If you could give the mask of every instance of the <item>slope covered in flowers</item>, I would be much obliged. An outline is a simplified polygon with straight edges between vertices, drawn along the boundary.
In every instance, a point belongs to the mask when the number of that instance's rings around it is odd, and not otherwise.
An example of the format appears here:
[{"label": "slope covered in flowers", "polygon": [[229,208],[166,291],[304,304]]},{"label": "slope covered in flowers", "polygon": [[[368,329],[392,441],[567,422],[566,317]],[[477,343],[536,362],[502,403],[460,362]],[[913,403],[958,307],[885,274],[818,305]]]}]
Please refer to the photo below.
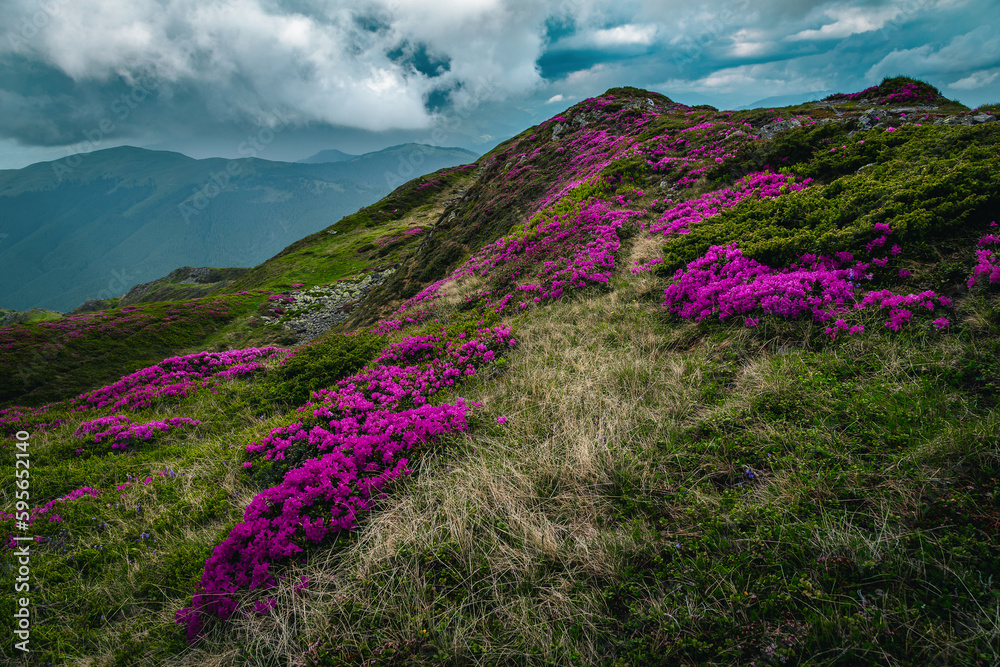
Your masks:
[{"label": "slope covered in flowers", "polygon": [[[11,550],[22,519],[32,535],[36,639],[44,661],[93,660],[95,664],[470,664],[609,665],[728,664],[989,664],[996,659],[997,560],[1000,358],[998,124],[934,125],[932,104],[946,104],[926,83],[891,80],[860,93],[791,108],[733,112],[678,104],[657,93],[623,87],[584,101],[495,148],[475,165],[416,179],[380,203],[290,247],[214,299],[141,306],[0,331],[7,370],[71,363],[105,332],[140,345],[185,332],[108,373],[71,392],[8,401],[0,416],[7,453],[16,453],[19,433],[31,435],[31,496],[2,509],[0,535]],[[306,346],[262,319],[307,286],[392,267],[392,277],[352,305],[351,319]],[[869,106],[894,115],[871,127],[858,119]],[[924,105],[920,114],[891,111],[899,104]]]}]

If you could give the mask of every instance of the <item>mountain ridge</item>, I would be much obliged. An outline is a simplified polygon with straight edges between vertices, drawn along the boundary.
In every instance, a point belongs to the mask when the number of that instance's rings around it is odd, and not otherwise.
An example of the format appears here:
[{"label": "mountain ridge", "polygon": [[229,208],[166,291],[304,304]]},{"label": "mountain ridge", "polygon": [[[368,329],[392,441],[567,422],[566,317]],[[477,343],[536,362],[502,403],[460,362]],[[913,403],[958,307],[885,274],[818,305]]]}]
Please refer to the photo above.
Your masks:
[{"label": "mountain ridge", "polygon": [[391,190],[401,168],[413,154],[431,169],[463,161],[471,154],[464,150],[402,145],[357,158],[360,162],[305,164],[268,161],[257,158],[195,160],[179,153],[127,147],[108,148],[68,159],[46,162],[0,174],[0,225],[6,232],[0,251],[0,279],[7,289],[0,302],[21,311],[33,306],[67,311],[90,298],[108,298],[122,294],[139,281],[157,278],[184,264],[247,265],[259,262],[310,231],[321,228]]}]

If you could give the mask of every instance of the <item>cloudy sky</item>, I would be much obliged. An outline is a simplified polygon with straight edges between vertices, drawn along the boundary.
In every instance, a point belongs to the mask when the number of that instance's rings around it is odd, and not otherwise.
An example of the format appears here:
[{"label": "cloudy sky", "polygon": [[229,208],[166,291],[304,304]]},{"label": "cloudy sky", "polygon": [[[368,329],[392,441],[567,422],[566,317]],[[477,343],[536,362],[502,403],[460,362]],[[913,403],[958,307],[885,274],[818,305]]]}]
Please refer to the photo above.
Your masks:
[{"label": "cloudy sky", "polygon": [[125,144],[180,151],[196,157],[245,155],[248,138],[261,138],[253,152],[266,159],[295,160],[332,147],[356,154],[408,141],[461,146],[480,152],[585,98],[615,86],[630,85],[656,90],[679,102],[734,108],[772,97],[857,91],[898,73],[921,78],[968,106],[1000,101],[1000,27],[994,27],[998,0],[811,1],[807,0],[551,0],[0,0],[0,145],[0,168],[14,168],[79,152]]}]

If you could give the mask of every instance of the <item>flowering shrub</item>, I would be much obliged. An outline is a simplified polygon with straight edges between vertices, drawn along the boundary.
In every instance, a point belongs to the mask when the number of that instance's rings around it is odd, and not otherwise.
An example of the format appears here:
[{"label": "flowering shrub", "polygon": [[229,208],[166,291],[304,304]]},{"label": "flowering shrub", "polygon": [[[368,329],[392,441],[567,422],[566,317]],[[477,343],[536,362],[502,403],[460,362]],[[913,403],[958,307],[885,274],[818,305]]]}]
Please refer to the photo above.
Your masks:
[{"label": "flowering shrub", "polygon": [[[62,516],[51,511],[58,507],[83,497],[95,497],[101,493],[99,489],[87,486],[75,490],[59,498],[53,500],[40,507],[35,507],[29,511],[27,522],[30,528],[38,518],[48,516],[49,523],[62,523]],[[8,529],[12,528],[16,515],[0,511],[0,521],[10,525]],[[12,549],[16,546],[14,534],[9,532],[5,544],[5,548]]]},{"label": "flowering shrub", "polygon": [[[996,250],[988,249],[989,245],[1000,245],[1000,235],[989,234],[980,238],[977,243],[979,247],[976,251],[977,263],[968,279],[967,284],[970,289],[975,285],[980,277],[986,276],[990,284],[1000,283],[1000,255]],[[991,223],[993,227],[997,223]]]},{"label": "flowering shrub", "polygon": [[648,227],[649,232],[667,235],[673,233],[688,234],[690,225],[718,214],[721,210],[732,207],[749,198],[773,198],[787,192],[802,190],[811,183],[812,179],[797,183],[794,175],[777,174],[766,171],[748,175],[735,184],[732,188],[724,188],[678,204],[664,213],[656,222]]},{"label": "flowering shrub", "polygon": [[156,365],[142,369],[122,378],[118,382],[81,395],[73,400],[77,411],[111,406],[113,410],[127,409],[136,410],[150,406],[157,399],[166,397],[173,398],[183,398],[191,395],[199,389],[210,386],[216,377],[230,378],[258,370],[260,361],[278,358],[286,354],[287,350],[275,347],[265,347],[214,353],[204,352],[178,357],[168,358]]},{"label": "flowering shrub", "polygon": [[296,465],[283,474],[280,482],[256,496],[247,508],[242,522],[234,527],[209,558],[191,605],[178,611],[175,620],[186,627],[189,641],[197,637],[209,615],[225,621],[238,606],[233,596],[239,590],[275,586],[271,565],[303,551],[305,543],[318,543],[331,532],[354,529],[360,513],[370,508],[374,497],[392,480],[410,473],[404,453],[443,434],[468,428],[465,415],[469,407],[461,397],[451,404],[429,405],[427,399],[440,389],[454,385],[459,378],[475,374],[476,365],[491,362],[502,349],[515,345],[509,327],[478,328],[468,340],[462,332],[455,341],[448,338],[444,327],[434,334],[410,337],[386,348],[366,370],[338,382],[335,388],[316,392],[313,400],[299,409],[306,416],[299,422],[272,430],[263,441],[246,446],[250,458]]},{"label": "flowering shrub", "polygon": [[849,101],[866,100],[879,105],[884,105],[917,102],[932,102],[938,97],[939,93],[936,88],[925,83],[911,80],[900,77],[884,79],[881,84],[867,88],[861,91],[849,94],[837,94],[826,97],[824,101]]},{"label": "flowering shrub", "polygon": [[[716,314],[720,320],[753,312],[761,312],[790,319],[807,316],[820,323],[832,320],[841,313],[875,307],[890,311],[885,326],[896,332],[914,316],[911,308],[921,307],[931,311],[937,306],[951,306],[951,300],[926,290],[917,294],[897,295],[888,290],[872,290],[860,297],[858,288],[862,281],[871,281],[874,276],[868,263],[856,261],[850,252],[839,252],[833,257],[803,255],[800,263],[778,270],[743,256],[736,243],[723,246],[712,246],[706,254],[675,274],[676,282],[666,288],[663,305],[678,316],[699,321]],[[833,338],[840,329],[852,334],[863,332],[863,326],[850,327],[844,318],[840,318],[824,331]],[[882,235],[868,245],[869,249],[883,245],[891,231],[887,224],[879,223],[876,228]],[[759,318],[745,318],[746,326],[756,326]]]},{"label": "flowering shrub", "polygon": [[613,210],[607,201],[591,198],[564,212],[543,211],[532,228],[502,238],[486,246],[450,276],[432,284],[403,304],[397,312],[401,313],[435,300],[442,285],[466,275],[491,276],[498,288],[485,295],[483,301],[499,312],[506,308],[515,295],[535,303],[550,299],[558,299],[569,289],[584,287],[589,284],[609,282],[615,265],[615,254],[620,246],[619,230],[624,223],[641,215],[643,211]]},{"label": "flowering shrub", "polygon": [[48,405],[39,408],[35,408],[15,406],[10,408],[0,409],[0,435],[7,436],[13,436],[17,431],[24,430],[39,432],[55,428],[62,424],[64,420],[61,417],[45,421],[39,419],[46,414],[52,406]]},{"label": "flowering shrub", "polygon": [[164,432],[186,426],[198,426],[200,421],[182,417],[169,418],[162,421],[153,421],[142,424],[136,424],[128,417],[120,415],[114,415],[82,423],[74,433],[77,438],[85,438],[92,433],[95,443],[99,443],[108,438],[112,441],[112,449],[125,450],[129,444],[150,440],[159,432]]}]

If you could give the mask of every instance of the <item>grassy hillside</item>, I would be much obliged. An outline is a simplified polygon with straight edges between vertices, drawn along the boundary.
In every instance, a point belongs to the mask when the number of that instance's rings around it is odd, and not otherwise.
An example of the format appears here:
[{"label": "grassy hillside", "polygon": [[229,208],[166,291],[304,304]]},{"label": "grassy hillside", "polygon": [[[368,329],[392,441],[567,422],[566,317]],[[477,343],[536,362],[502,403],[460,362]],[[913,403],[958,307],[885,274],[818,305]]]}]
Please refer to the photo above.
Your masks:
[{"label": "grassy hillside", "polygon": [[[625,87],[585,101],[504,143],[467,168],[448,169],[410,181],[379,202],[302,241],[198,300],[134,304],[95,315],[0,328],[0,347],[11,385],[32,354],[42,355],[27,402],[8,395],[0,420],[10,479],[19,453],[30,455],[29,531],[3,514],[4,535],[38,535],[31,544],[30,655],[5,638],[2,649],[10,664],[329,665],[995,665],[1000,659],[1000,411],[1000,199],[995,108],[964,109],[921,82],[896,77],[866,91],[782,109],[731,112],[677,104],[660,94]],[[326,313],[343,321],[299,347],[289,320]],[[15,511],[14,486],[7,485],[3,511]],[[2,611],[12,617],[20,602],[4,599]],[[360,289],[373,274],[385,282]]]}]

